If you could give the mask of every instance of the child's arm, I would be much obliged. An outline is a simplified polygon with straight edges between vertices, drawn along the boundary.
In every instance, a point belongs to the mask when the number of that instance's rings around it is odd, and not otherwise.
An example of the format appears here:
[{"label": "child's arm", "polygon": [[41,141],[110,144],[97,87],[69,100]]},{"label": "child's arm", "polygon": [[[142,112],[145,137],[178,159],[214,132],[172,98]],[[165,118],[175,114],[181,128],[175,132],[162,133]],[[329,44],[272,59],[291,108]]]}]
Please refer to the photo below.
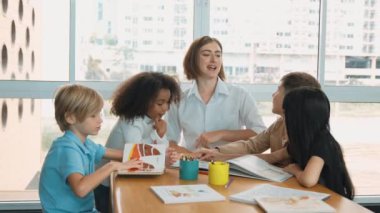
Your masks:
[{"label": "child's arm", "polygon": [[214,160],[225,161],[234,158],[239,157],[245,155],[244,153],[240,154],[239,153],[235,154],[228,154],[219,152],[218,149],[211,149],[201,148],[195,152],[195,156],[201,160],[207,160],[209,161]]},{"label": "child's arm", "polygon": [[257,135],[253,130],[249,129],[244,129],[240,130],[221,130],[206,132],[200,135],[196,140],[196,147],[208,147],[208,144],[211,143],[219,141],[223,141],[232,142],[240,140],[245,140],[256,135]]},{"label": "child's arm", "polygon": [[169,147],[174,149],[176,152],[181,153],[189,154],[193,153],[193,152],[189,150],[184,147],[180,146],[174,141],[169,141]]},{"label": "child's arm", "polygon": [[109,160],[122,161],[123,155],[123,150],[107,148],[105,153],[103,157],[104,158]]},{"label": "child's arm", "polygon": [[74,193],[79,197],[84,197],[102,182],[106,178],[114,171],[121,170],[127,170],[132,168],[143,169],[142,161],[136,160],[131,160],[124,163],[112,161],[106,164],[102,167],[98,169],[93,173],[85,176],[79,173],[74,173],[68,176],[67,180]]},{"label": "child's arm", "polygon": [[267,154],[254,154],[258,157],[266,161],[271,164],[277,163],[286,160],[290,158],[290,157],[287,151],[287,148],[285,147],[281,149],[271,153]]},{"label": "child's arm", "polygon": [[324,160],[321,158],[317,156],[312,156],[308,162],[304,170],[303,170],[296,164],[291,164],[285,167],[284,170],[294,175],[300,184],[306,187],[311,187],[317,184],[324,164]]}]

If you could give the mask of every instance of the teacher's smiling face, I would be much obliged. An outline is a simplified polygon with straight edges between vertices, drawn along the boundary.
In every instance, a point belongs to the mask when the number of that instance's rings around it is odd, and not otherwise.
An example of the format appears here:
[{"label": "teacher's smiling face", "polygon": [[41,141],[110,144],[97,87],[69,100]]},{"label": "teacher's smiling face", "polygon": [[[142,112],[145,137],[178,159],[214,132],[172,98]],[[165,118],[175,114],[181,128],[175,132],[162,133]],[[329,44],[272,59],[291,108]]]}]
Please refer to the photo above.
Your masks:
[{"label": "teacher's smiling face", "polygon": [[198,58],[198,65],[200,72],[200,76],[198,77],[204,78],[208,78],[213,79],[217,78],[222,66],[222,52],[220,46],[215,42],[211,42],[201,47],[199,51]]}]

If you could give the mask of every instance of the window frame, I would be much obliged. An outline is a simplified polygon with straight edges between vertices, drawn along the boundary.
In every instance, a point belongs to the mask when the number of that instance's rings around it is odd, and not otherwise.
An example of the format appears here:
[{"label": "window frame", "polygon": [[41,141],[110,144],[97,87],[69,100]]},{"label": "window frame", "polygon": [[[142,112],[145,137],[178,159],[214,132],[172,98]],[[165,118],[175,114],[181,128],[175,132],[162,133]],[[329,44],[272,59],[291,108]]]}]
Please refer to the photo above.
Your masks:
[{"label": "window frame", "polygon": [[[57,87],[69,83],[76,83],[91,87],[99,91],[106,99],[111,97],[114,90],[120,82],[116,81],[101,82],[97,81],[77,81],[75,78],[75,59],[76,55],[75,51],[76,45],[75,41],[76,27],[76,0],[70,0],[69,53],[69,81],[51,81],[21,80],[14,81],[10,80],[0,80],[0,89],[2,92],[0,98],[29,98],[50,99],[54,94]],[[320,20],[319,31],[317,77],[324,90],[332,102],[363,102],[365,103],[380,102],[380,86],[343,86],[325,85],[325,67],[326,33],[326,24],[327,0],[320,0]],[[193,34],[194,38],[209,34],[210,12],[210,0],[194,0],[194,30]],[[278,85],[275,84],[238,84],[252,92],[257,101],[271,101],[271,95]],[[366,96],[361,95],[366,93]]]},{"label": "window frame", "polygon": [[[119,83],[119,81],[106,81],[102,82],[96,81],[78,81],[75,79],[76,47],[75,39],[76,29],[76,0],[70,0],[69,51],[69,81],[51,81],[21,80],[14,81],[10,80],[0,80],[0,98],[22,98],[51,99],[54,95],[56,88],[68,83],[78,83],[93,88],[100,92],[105,99],[109,99]],[[325,85],[325,63],[326,41],[326,32],[327,0],[320,0],[320,17],[318,49],[318,60],[317,77],[320,82],[323,89],[332,102],[347,102],[380,103],[380,86],[339,86]],[[210,0],[194,0],[194,16],[193,37],[197,38],[201,36],[209,34],[210,26]],[[277,84],[238,84],[252,93],[257,101],[271,101],[272,94],[277,88]],[[39,201],[3,202],[0,201],[0,210],[7,209],[41,209]],[[377,199],[366,199],[365,196],[358,196],[357,200],[364,204],[368,200],[372,203],[379,202],[380,194]],[[183,83],[185,87],[189,83]]]}]

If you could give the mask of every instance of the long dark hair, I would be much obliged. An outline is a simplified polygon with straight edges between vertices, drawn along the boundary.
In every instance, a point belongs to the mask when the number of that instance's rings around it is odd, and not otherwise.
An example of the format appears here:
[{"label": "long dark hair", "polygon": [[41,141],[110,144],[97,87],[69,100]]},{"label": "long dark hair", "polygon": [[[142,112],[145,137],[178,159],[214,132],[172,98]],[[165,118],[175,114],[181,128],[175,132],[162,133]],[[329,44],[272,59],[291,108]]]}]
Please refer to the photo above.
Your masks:
[{"label": "long dark hair", "polygon": [[[333,171],[326,177],[324,177],[325,185],[340,194],[348,198],[353,199],[354,193],[354,188],[346,167],[341,147],[331,134],[330,131],[329,121],[330,115],[330,103],[323,91],[317,88],[307,87],[302,87],[290,91],[285,97],[283,103],[283,107],[285,115],[285,120],[287,132],[289,139],[288,152],[295,162],[304,170],[312,154],[311,149],[316,142],[320,140],[327,140],[322,142],[326,144],[328,155],[336,155],[339,162],[334,162],[338,167],[340,171]],[[335,184],[338,179],[342,183]]]},{"label": "long dark hair", "polygon": [[112,105],[111,112],[115,115],[125,118],[127,120],[132,120],[138,117],[143,117],[148,111],[150,105],[155,99],[158,95],[160,89],[168,89],[171,95],[170,97],[169,104],[173,102],[178,103],[180,99],[181,90],[178,84],[175,79],[163,73],[151,72],[142,72],[132,77],[121,84],[118,89],[114,92]]}]

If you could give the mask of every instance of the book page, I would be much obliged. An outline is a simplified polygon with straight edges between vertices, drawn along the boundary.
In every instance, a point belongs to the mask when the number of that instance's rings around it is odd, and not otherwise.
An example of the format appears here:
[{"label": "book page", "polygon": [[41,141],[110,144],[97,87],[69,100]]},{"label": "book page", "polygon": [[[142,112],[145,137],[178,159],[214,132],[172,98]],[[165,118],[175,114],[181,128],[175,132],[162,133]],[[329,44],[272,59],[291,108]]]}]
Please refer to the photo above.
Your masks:
[{"label": "book page", "polygon": [[269,184],[262,184],[260,185],[245,191],[235,194],[229,196],[229,199],[235,201],[253,204],[257,204],[256,199],[256,198],[263,197],[279,197],[302,196],[308,196],[321,200],[328,198],[330,196],[329,194],[309,191],[292,189],[292,188],[281,187]]},{"label": "book page", "polygon": [[292,175],[284,171],[280,168],[270,164],[263,160],[253,155],[246,155],[244,156],[228,160],[227,162],[233,164],[229,167],[232,169],[238,170],[244,173],[254,176],[251,178],[260,177],[259,179],[269,180],[279,182],[281,182],[291,177]]},{"label": "book page", "polygon": [[165,155],[167,144],[136,144],[126,143],[124,149],[123,158],[123,162],[133,159],[138,159],[143,161],[143,167],[144,167],[143,171],[136,171],[132,170],[124,171],[119,171],[118,174],[162,174],[165,168]]},{"label": "book page", "polygon": [[180,203],[199,202],[220,201],[225,200],[225,197],[220,194],[206,184],[200,184],[196,185],[182,185],[160,186],[151,186],[151,188],[158,197],[166,204]]}]

